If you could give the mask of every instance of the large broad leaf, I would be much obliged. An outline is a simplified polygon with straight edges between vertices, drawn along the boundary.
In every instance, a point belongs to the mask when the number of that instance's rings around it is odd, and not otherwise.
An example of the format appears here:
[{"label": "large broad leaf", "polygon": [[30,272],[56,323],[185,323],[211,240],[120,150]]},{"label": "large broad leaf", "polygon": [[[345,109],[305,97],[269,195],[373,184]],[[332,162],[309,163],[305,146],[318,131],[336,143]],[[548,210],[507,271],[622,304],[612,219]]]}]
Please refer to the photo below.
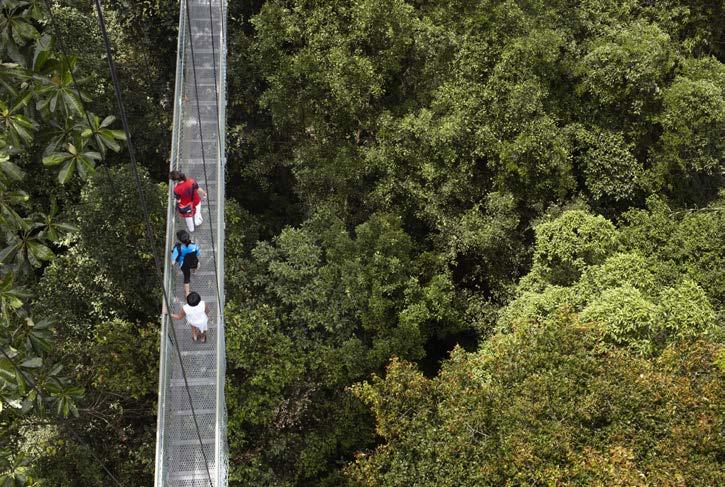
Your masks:
[{"label": "large broad leaf", "polygon": [[15,369],[15,384],[19,393],[21,394],[25,394],[27,386],[27,383],[25,377],[17,367]]},{"label": "large broad leaf", "polygon": [[43,233],[44,236],[51,241],[56,242],[63,235],[69,233],[77,232],[79,229],[77,226],[67,223],[48,220],[44,224],[40,225],[44,228]]},{"label": "large broad leaf", "polygon": [[32,241],[27,241],[28,253],[28,257],[31,263],[36,267],[40,267],[41,263],[40,261],[48,261],[53,259],[56,255],[49,248],[41,243]]},{"label": "large broad leaf", "polygon": [[29,128],[33,126],[33,122],[26,117],[17,113],[20,110],[27,106],[32,99],[32,93],[28,93],[16,101],[11,110],[11,112],[16,113],[18,121],[19,119],[25,126]]},{"label": "large broad leaf", "polygon": [[15,385],[15,367],[13,363],[9,360],[3,356],[0,359],[0,384],[5,383],[9,385]]},{"label": "large broad leaf", "polygon": [[71,159],[66,162],[63,167],[60,171],[58,175],[58,181],[62,184],[67,183],[71,178],[73,174],[75,167],[75,161]]},{"label": "large broad leaf", "polygon": [[[30,298],[32,294],[28,289],[22,286],[18,286],[14,285],[14,277],[13,273],[9,272],[0,280],[0,307],[5,315],[8,312],[8,308],[13,309],[19,309],[24,305],[24,301]],[[7,319],[7,314],[4,318]]]},{"label": "large broad leaf", "polygon": [[36,330],[46,330],[53,326],[53,322],[49,320],[45,319],[41,319],[40,321],[36,322],[33,323],[32,327]]},{"label": "large broad leaf", "polygon": [[93,140],[102,154],[105,155],[107,149],[111,149],[115,152],[119,152],[121,147],[117,140],[126,140],[125,133],[120,130],[113,130],[106,127],[115,121],[115,116],[108,116],[101,122],[97,115],[90,113],[89,118],[90,125],[86,125],[81,134],[83,138],[93,137]]},{"label": "large broad leaf", "polygon": [[18,166],[7,159],[0,158],[0,169],[9,179],[17,181],[22,180],[24,176],[24,172]]},{"label": "large broad leaf", "polygon": [[21,46],[25,44],[26,40],[30,40],[38,37],[39,33],[35,27],[24,19],[16,15],[12,20],[12,35],[13,39],[17,45]]},{"label": "large broad leaf", "polygon": [[[26,349],[29,345],[37,354],[42,356],[45,352],[49,351],[51,347],[52,334],[49,328],[52,324],[52,322],[45,320],[41,320],[40,322],[34,323],[32,319],[28,318],[27,322],[29,326],[29,331],[27,338]],[[57,365],[51,369],[50,375],[56,375],[59,371]]]},{"label": "large broad leaf", "polygon": [[101,128],[107,127],[108,126],[116,120],[116,117],[113,115],[109,115],[101,122],[100,127]]},{"label": "large broad leaf", "polygon": [[49,139],[48,145],[46,147],[43,152],[44,157],[54,153],[63,145],[63,143],[67,136],[67,134],[59,134]]},{"label": "large broad leaf", "polygon": [[58,399],[56,412],[58,416],[67,417],[68,417],[69,413],[69,399],[65,398],[66,397],[62,397]]},{"label": "large broad leaf", "polygon": [[127,139],[125,132],[126,131],[120,130],[112,130],[110,131],[113,137],[118,140],[126,141]]},{"label": "large broad leaf", "polygon": [[0,263],[5,263],[11,260],[22,247],[22,242],[16,240],[12,242],[0,251]]},{"label": "large broad leaf", "polygon": [[44,353],[48,352],[51,348],[51,341],[49,335],[46,333],[32,333],[28,336],[28,340],[31,346],[36,353]]},{"label": "large broad leaf", "polygon": [[62,363],[59,362],[55,364],[54,365],[48,373],[51,376],[56,376],[62,371],[64,367]]},{"label": "large broad leaf", "polygon": [[38,357],[32,357],[34,358],[27,359],[20,364],[20,367],[27,368],[37,368],[41,367],[43,363],[42,358]]},{"label": "large broad leaf", "polygon": [[9,229],[15,229],[13,230],[23,229],[24,222],[22,217],[12,208],[3,202],[0,202],[0,225],[4,226],[6,230]]},{"label": "large broad leaf", "polygon": [[9,291],[9,294],[22,300],[26,300],[32,297],[33,293],[27,287],[21,286],[17,286]]},{"label": "large broad leaf", "polygon": [[52,36],[45,34],[36,41],[33,59],[33,71],[40,71],[48,59],[52,58]]},{"label": "large broad leaf", "polygon": [[41,230],[41,238],[55,242],[63,235],[69,233],[78,231],[77,227],[71,224],[59,220],[59,210],[55,199],[51,199],[51,207],[48,214],[39,213],[40,220],[33,224],[33,228]]},{"label": "large broad leaf", "polygon": [[73,156],[69,153],[65,152],[57,152],[47,156],[42,159],[43,164],[47,166],[52,166],[57,165],[67,160]]},{"label": "large broad leaf", "polygon": [[60,416],[66,417],[71,414],[76,417],[78,416],[78,412],[75,400],[82,398],[84,392],[83,388],[77,387],[68,387],[61,390],[60,393],[54,393],[53,395],[57,402],[56,411]]},{"label": "large broad leaf", "polygon": [[5,48],[10,58],[14,61],[19,64],[25,64],[26,62],[24,55],[20,51],[16,43],[12,40],[8,40],[5,44]]},{"label": "large broad leaf", "polygon": [[29,195],[25,191],[19,190],[15,190],[13,191],[9,191],[4,193],[5,200],[14,204],[18,204],[26,202],[29,200]]},{"label": "large broad leaf", "polygon": [[104,146],[109,148],[115,152],[119,152],[121,148],[120,144],[117,143],[112,136],[105,132],[115,132],[108,130],[103,130],[98,133],[101,139]]},{"label": "large broad leaf", "polygon": [[33,125],[31,121],[22,115],[12,115],[6,121],[10,139],[16,145],[29,144],[33,139],[33,135],[31,132]]},{"label": "large broad leaf", "polygon": [[82,105],[76,95],[67,91],[63,91],[63,99],[66,105],[69,109],[77,114],[82,115],[83,111]]},{"label": "large broad leaf", "polygon": [[95,172],[95,165],[93,161],[84,154],[77,158],[77,167],[81,178],[85,180]]}]

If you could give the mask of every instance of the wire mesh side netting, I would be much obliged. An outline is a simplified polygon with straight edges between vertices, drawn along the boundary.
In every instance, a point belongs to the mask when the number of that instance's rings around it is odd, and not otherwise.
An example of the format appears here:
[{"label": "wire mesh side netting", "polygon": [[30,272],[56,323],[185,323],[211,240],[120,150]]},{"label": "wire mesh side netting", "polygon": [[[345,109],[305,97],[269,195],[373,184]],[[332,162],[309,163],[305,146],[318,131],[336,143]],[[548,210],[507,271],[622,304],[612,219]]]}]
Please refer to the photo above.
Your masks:
[{"label": "wire mesh side netting", "polygon": [[[201,248],[200,268],[192,275],[191,286],[210,307],[210,317],[206,343],[194,342],[188,325],[182,321],[172,322],[167,315],[162,315],[162,331],[155,485],[160,486],[225,486],[227,482],[226,410],[224,397],[225,351],[223,310],[224,228],[224,155],[226,40],[226,2],[190,1],[180,1],[178,52],[170,168],[179,170],[198,182],[208,195],[201,205],[203,223],[192,234],[192,238]],[[170,296],[176,297],[173,311],[178,312],[184,299],[183,284],[171,259],[170,251],[174,243],[176,229],[185,227],[184,221],[176,217],[172,192],[169,188],[164,281]]]}]

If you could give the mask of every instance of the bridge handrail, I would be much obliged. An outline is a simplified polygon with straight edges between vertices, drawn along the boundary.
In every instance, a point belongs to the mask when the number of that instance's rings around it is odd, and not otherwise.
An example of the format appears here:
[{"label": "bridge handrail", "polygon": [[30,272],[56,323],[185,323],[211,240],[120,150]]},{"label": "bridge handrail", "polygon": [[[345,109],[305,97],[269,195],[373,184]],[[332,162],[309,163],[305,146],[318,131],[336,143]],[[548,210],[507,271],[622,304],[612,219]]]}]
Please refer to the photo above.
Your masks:
[{"label": "bridge handrail", "polygon": [[[155,487],[163,487],[166,476],[164,459],[165,453],[165,429],[167,392],[170,378],[169,361],[171,351],[171,338],[169,334],[169,326],[172,322],[169,315],[173,310],[169,309],[166,314],[161,315],[158,408],[155,468]],[[174,92],[175,96],[172,127],[172,138],[169,165],[169,170],[178,169],[178,157],[180,152],[181,112],[183,94],[182,89],[184,82],[184,62],[187,31],[186,24],[186,11],[185,2],[181,1],[180,7],[175,84]],[[175,269],[168,264],[171,257],[171,250],[175,237],[175,200],[173,194],[173,186],[169,184],[167,200],[167,218],[164,259],[164,287],[170,300],[174,295],[174,285]]]}]

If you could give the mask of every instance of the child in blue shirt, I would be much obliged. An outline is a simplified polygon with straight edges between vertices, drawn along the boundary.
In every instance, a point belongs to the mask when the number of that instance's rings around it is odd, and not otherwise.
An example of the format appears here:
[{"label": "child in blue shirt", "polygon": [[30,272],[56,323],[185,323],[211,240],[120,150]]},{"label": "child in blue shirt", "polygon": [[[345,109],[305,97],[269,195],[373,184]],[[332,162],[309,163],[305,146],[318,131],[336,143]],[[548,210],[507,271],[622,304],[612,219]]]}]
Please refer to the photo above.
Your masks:
[{"label": "child in blue shirt", "polygon": [[191,271],[197,269],[199,262],[199,258],[201,255],[200,249],[197,244],[193,243],[188,232],[184,230],[179,230],[176,235],[179,242],[174,246],[171,258],[181,269],[184,277],[184,290],[187,297],[190,293],[190,277]]}]

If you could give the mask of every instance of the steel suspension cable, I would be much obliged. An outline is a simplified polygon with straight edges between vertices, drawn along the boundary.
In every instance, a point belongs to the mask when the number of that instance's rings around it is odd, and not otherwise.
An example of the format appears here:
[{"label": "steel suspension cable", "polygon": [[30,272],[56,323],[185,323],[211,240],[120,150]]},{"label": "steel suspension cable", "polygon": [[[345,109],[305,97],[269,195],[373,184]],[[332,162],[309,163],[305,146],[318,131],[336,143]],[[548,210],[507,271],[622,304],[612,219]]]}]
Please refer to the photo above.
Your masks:
[{"label": "steel suspension cable", "polygon": [[[86,106],[85,105],[75,74],[70,64],[70,57],[63,38],[62,32],[59,28],[58,23],[48,0],[43,0],[48,12],[54,32],[58,41],[62,57],[68,68],[74,90],[75,90],[84,116],[88,124],[89,129],[93,132],[93,126]],[[115,195],[117,200],[119,200],[118,190],[114,185],[109,173],[107,160],[105,154],[101,150],[101,166],[106,179],[106,183],[110,189]],[[93,136],[96,140],[100,147],[102,143],[98,136],[94,134]],[[144,275],[146,275],[145,268],[144,269]]]},{"label": "steel suspension cable", "polygon": [[101,460],[96,454],[91,446],[76,433],[70,428],[66,429],[74,439],[82,444],[87,448],[89,452],[106,473],[114,482],[114,483],[120,487],[123,487],[119,480],[115,477]]},{"label": "steel suspension cable", "polygon": [[[112,480],[121,487],[122,485],[118,480],[95,454],[92,448],[79,436],[70,429],[67,430],[69,434],[75,438],[78,443],[81,443],[86,446],[91,454],[97,462]],[[6,360],[15,367],[16,371],[22,375],[25,380],[27,380],[30,385],[30,389],[28,393],[34,389],[37,390],[37,386],[30,375],[22,371],[19,367],[15,366],[10,356],[6,353],[4,349],[0,348],[0,353],[5,356]]]},{"label": "steel suspension cable", "polygon": [[196,413],[193,402],[183,361],[171,315],[171,307],[167,292],[164,286],[159,258],[154,243],[153,232],[148,211],[146,200],[139,173],[121,90],[103,13],[103,8],[100,0],[94,0],[105,49],[107,55],[109,67],[120,116],[127,139],[127,144],[131,165],[146,226],[146,238],[155,263],[156,276],[161,285],[164,303],[170,320],[172,324],[171,328],[175,347],[177,353],[195,427],[200,449],[203,456],[206,471],[210,486],[214,487],[208,461],[204,448]]},{"label": "steel suspension cable", "polygon": [[[47,10],[61,50],[61,55],[68,68],[74,88],[77,94],[84,115],[90,129],[94,130],[87,110],[76,78],[69,60],[70,58],[66,49],[63,37],[50,4],[48,0],[44,0],[45,5]],[[106,473],[114,482],[118,486],[122,485],[95,453],[93,449],[78,435],[69,429],[68,430],[77,441],[88,447],[89,451],[93,457]],[[117,191],[111,180],[107,165],[102,165],[106,177],[107,183],[113,191]],[[106,162],[103,155],[101,163]]]}]

